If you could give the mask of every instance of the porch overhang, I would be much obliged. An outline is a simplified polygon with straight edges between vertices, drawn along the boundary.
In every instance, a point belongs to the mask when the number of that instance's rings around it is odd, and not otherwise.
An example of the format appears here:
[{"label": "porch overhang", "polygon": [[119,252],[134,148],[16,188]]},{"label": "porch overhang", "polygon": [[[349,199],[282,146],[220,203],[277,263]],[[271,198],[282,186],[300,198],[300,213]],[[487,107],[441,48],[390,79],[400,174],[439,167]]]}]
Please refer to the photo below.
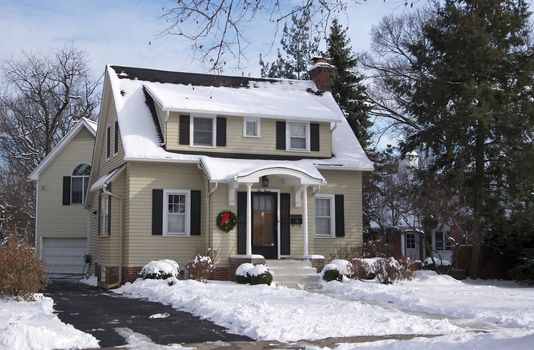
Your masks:
[{"label": "porch overhang", "polygon": [[90,189],[90,192],[96,191],[105,188],[111,183],[117,179],[124,171],[126,167],[123,164],[122,166],[116,169],[112,170],[112,171],[96,180]]},{"label": "porch overhang", "polygon": [[256,183],[260,182],[263,176],[278,176],[284,178],[286,185],[294,186],[303,185],[318,185],[316,186],[324,185],[327,181],[319,174],[314,176],[310,175],[303,170],[297,168],[293,168],[276,166],[266,167],[249,172],[236,175],[234,179],[236,183]]}]

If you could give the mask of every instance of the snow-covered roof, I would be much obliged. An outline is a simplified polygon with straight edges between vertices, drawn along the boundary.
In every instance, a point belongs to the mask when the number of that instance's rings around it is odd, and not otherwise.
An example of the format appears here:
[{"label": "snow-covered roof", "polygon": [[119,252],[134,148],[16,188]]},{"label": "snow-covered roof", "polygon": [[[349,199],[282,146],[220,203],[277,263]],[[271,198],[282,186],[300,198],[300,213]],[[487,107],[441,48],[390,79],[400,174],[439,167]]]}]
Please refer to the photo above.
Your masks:
[{"label": "snow-covered roof", "polygon": [[70,142],[84,127],[94,136],[96,137],[97,123],[93,121],[86,118],[81,118],[76,124],[60,141],[32,172],[29,176],[30,181],[37,181],[40,175],[46,168],[57,156]]},{"label": "snow-covered roof", "polygon": [[[294,81],[272,80],[237,77],[225,77],[203,74],[162,72],[145,69],[112,66],[108,66],[107,71],[117,114],[126,161],[139,160],[147,161],[199,163],[202,155],[168,152],[162,147],[155,121],[147,104],[145,89],[156,102],[166,108],[178,108],[179,103],[172,100],[178,95],[187,106],[187,96],[191,100],[202,99],[209,90],[213,91],[217,101],[217,108],[227,108],[223,100],[223,96],[230,100],[239,98],[242,102],[254,90],[254,99],[240,105],[252,105],[260,102],[258,97],[264,94],[266,99],[273,101],[278,98],[287,103],[284,96],[293,94],[307,101],[305,105],[295,105],[284,113],[284,117],[291,118],[287,111],[294,110],[294,114],[304,118],[304,114],[299,109],[306,110],[306,104],[326,114],[315,114],[325,118],[329,110],[333,127],[333,157],[329,159],[311,159],[311,162],[321,168],[337,168],[351,170],[373,170],[373,163],[368,159],[330,93],[319,95],[306,91],[307,87],[316,89],[312,81]],[[264,117],[268,114],[274,118],[277,113],[282,113],[282,109],[277,109],[275,102],[274,105],[263,105],[256,111]],[[306,120],[313,120],[312,116],[306,113]],[[247,87],[251,84],[257,84],[259,88]],[[220,110],[214,110],[214,114],[221,114]],[[242,113],[232,112],[241,117]],[[189,84],[192,80],[196,85]],[[200,105],[198,101],[193,103]],[[334,119],[340,122],[334,123]],[[297,91],[287,91],[292,89]]]},{"label": "snow-covered roof", "polygon": [[111,183],[121,175],[125,169],[125,165],[123,165],[118,168],[113,170],[112,171],[96,180],[92,186],[91,185],[90,191],[93,191],[101,189],[107,187],[107,185]]},{"label": "snow-covered roof", "polygon": [[227,182],[238,181],[242,178],[248,177],[254,174],[259,174],[264,170],[270,170],[277,169],[278,174],[286,173],[290,176],[297,176],[311,183],[318,184],[324,184],[327,182],[315,166],[312,160],[284,161],[276,160],[251,160],[243,161],[243,159],[216,158],[214,157],[202,156],[200,161],[205,172],[211,182]]}]

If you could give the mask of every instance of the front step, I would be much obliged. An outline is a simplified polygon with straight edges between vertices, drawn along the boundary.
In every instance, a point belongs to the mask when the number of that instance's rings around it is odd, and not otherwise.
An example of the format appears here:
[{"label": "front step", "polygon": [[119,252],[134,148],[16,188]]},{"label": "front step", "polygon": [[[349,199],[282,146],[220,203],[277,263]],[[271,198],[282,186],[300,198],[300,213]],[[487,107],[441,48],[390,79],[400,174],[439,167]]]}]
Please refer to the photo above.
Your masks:
[{"label": "front step", "polygon": [[273,275],[273,281],[279,285],[283,285],[292,288],[317,288],[320,284],[320,279],[315,268],[313,268],[309,260],[284,259],[282,260],[266,260],[266,265]]}]

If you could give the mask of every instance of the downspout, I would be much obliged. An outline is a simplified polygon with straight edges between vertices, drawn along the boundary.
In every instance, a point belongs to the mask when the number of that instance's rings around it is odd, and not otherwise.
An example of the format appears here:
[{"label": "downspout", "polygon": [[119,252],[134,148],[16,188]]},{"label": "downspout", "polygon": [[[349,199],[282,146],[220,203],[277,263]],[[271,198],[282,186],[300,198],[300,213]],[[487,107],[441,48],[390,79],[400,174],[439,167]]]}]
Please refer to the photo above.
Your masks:
[{"label": "downspout", "polygon": [[213,248],[213,240],[211,228],[211,221],[210,217],[211,209],[211,198],[213,194],[218,188],[219,183],[217,182],[214,183],[214,187],[210,189],[210,182],[205,170],[203,166],[201,160],[200,162],[196,164],[198,169],[202,170],[203,173],[206,179],[206,186],[209,190],[206,197],[207,201],[207,212],[208,212],[206,216],[206,226],[208,237],[208,245],[210,245],[206,248]]},{"label": "downspout", "polygon": [[107,190],[107,184],[105,184],[103,188],[103,193],[112,197],[119,201],[119,256],[118,277],[118,281],[108,286],[109,289],[117,287],[122,284],[122,279],[123,257],[123,215],[122,200],[121,196],[116,195],[112,193]]},{"label": "downspout", "polygon": [[163,142],[159,144],[161,145],[159,146],[165,147],[167,142],[167,136],[166,138],[167,128],[167,123],[170,115],[170,111],[167,110],[166,113],[164,124],[165,135],[163,135]]}]

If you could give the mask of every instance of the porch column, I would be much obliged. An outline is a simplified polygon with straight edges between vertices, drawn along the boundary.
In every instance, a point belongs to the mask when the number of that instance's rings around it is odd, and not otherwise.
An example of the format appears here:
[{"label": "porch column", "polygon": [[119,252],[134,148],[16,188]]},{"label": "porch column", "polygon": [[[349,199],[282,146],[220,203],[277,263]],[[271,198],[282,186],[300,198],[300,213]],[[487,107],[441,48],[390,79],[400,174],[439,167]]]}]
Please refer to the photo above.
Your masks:
[{"label": "porch column", "polygon": [[246,255],[251,257],[252,253],[252,210],[251,191],[252,185],[253,184],[250,183],[246,184],[247,188],[247,202],[246,229]]},{"label": "porch column", "polygon": [[302,186],[303,200],[303,233],[303,256],[305,257],[309,256],[308,245],[308,193],[307,189],[308,187],[309,186],[306,185]]}]

